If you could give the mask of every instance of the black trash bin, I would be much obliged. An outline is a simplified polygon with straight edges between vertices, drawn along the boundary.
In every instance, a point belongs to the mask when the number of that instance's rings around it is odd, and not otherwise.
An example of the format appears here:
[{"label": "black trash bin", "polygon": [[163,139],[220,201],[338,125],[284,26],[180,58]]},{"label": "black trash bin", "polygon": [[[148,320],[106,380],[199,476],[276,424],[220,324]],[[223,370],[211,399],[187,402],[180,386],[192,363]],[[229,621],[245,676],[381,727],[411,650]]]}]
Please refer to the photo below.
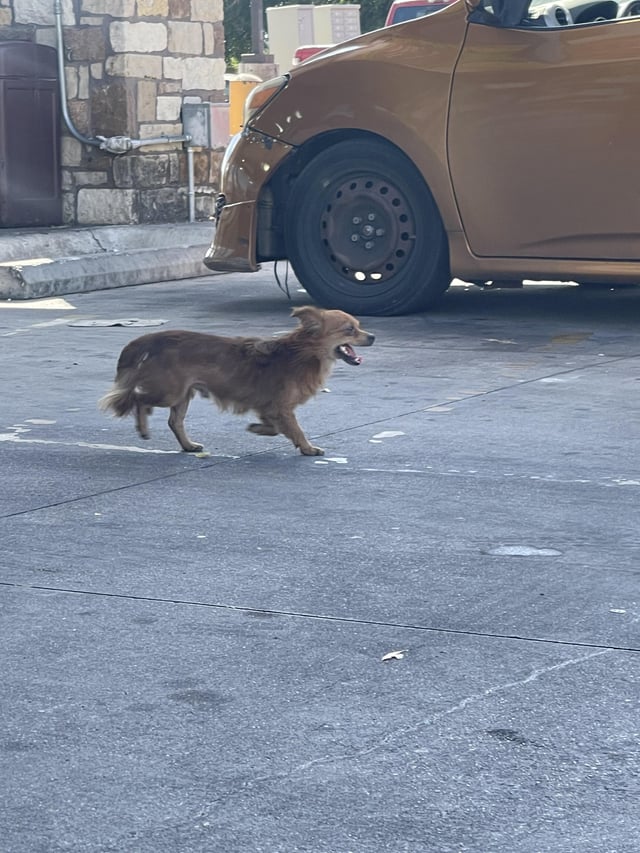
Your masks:
[{"label": "black trash bin", "polygon": [[8,227],[54,225],[62,222],[60,172],[60,120],[57,60],[57,52],[53,48],[28,42],[0,42],[0,227]]}]

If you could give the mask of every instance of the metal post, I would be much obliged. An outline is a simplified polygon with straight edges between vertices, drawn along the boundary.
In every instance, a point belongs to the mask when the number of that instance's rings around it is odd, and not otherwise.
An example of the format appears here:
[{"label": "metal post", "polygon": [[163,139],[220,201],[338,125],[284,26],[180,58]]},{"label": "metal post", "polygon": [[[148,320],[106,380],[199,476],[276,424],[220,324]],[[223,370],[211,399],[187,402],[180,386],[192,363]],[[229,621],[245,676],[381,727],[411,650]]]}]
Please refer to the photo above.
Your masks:
[{"label": "metal post", "polygon": [[263,28],[264,24],[263,17],[263,0],[251,0],[251,21],[252,53],[257,56],[262,57],[264,53],[264,47]]}]

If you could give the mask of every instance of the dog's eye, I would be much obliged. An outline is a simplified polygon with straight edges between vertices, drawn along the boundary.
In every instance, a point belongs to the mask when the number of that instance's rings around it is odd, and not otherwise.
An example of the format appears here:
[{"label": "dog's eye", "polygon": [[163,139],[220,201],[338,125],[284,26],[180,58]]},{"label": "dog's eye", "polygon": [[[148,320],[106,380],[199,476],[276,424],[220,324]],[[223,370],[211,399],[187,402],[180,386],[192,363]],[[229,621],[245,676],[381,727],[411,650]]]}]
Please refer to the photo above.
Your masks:
[{"label": "dog's eye", "polygon": [[349,334],[353,334],[356,331],[354,326],[353,325],[349,325],[345,327],[344,331]]}]

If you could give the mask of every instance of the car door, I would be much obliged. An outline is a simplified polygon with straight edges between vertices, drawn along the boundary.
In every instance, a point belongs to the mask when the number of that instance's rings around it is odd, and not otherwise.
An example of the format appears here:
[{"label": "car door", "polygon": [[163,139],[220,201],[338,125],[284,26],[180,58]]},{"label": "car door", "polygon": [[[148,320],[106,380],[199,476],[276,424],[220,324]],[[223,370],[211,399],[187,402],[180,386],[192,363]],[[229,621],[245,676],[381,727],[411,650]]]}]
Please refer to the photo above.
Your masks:
[{"label": "car door", "polygon": [[470,22],[452,83],[447,147],[452,185],[469,247],[476,256],[587,259],[640,259],[640,171],[637,166],[640,140],[640,17],[553,28],[533,27],[509,28]]}]

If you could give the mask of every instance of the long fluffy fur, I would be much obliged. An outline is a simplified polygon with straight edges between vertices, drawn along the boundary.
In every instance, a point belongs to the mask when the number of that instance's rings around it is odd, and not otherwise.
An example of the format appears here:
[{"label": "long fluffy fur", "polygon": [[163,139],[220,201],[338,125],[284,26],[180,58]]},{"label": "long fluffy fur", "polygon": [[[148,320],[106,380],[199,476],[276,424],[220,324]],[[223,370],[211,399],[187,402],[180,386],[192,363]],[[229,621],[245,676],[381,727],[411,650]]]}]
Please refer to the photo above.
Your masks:
[{"label": "long fluffy fur", "polygon": [[188,438],[184,430],[184,418],[190,401],[196,392],[211,397],[221,409],[228,409],[238,414],[255,411],[261,422],[247,427],[254,433],[269,435],[284,434],[306,455],[317,455],[323,451],[310,445],[296,421],[293,410],[320,390],[338,357],[352,364],[360,363],[351,346],[371,346],[375,337],[361,329],[356,319],[341,311],[323,311],[308,305],[292,311],[301,323],[294,331],[279,338],[227,337],[180,330],[169,330],[145,335],[128,343],[120,353],[114,385],[99,401],[99,407],[121,418],[135,412],[136,427],[143,438],[149,438],[147,419],[154,407],[170,407],[169,425],[183,449],[189,451],[202,449]]}]

